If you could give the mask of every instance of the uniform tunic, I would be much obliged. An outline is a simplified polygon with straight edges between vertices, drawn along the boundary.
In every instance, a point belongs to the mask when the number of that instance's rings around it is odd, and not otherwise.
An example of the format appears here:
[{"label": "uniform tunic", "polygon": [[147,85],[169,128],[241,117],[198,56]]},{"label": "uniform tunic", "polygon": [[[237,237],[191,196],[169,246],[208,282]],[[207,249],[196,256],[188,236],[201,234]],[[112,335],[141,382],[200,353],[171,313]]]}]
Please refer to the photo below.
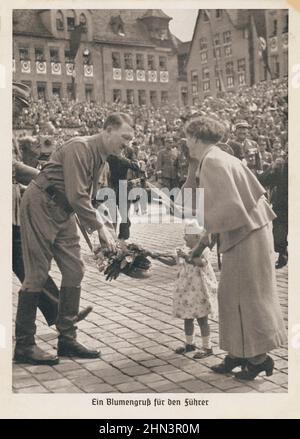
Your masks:
[{"label": "uniform tunic", "polygon": [[222,151],[218,147],[214,146],[208,149],[201,158],[198,173],[200,187],[204,188],[204,217],[205,229],[210,233],[220,233],[220,250],[223,254],[221,275],[218,292],[220,336],[220,347],[235,356],[247,358],[267,352],[278,347],[286,341],[286,334],[277,294],[274,265],[274,254],[271,230],[271,221],[276,217],[264,196],[265,191],[251,171],[237,159]]},{"label": "uniform tunic", "polygon": [[80,219],[83,225],[91,231],[98,229],[101,225],[91,204],[91,189],[96,192],[100,173],[104,165],[105,158],[102,145],[96,140],[94,135],[90,137],[72,139],[54,152],[50,160],[45,166],[36,180],[30,184],[22,199],[20,219],[21,224],[22,244],[26,276],[22,287],[31,291],[40,291],[44,284],[51,266],[52,257],[54,258],[62,274],[62,286],[67,287],[79,286],[83,276],[83,264],[80,255],[79,237],[74,216],[66,211],[52,200],[45,190],[50,184],[65,195],[69,204]]}]

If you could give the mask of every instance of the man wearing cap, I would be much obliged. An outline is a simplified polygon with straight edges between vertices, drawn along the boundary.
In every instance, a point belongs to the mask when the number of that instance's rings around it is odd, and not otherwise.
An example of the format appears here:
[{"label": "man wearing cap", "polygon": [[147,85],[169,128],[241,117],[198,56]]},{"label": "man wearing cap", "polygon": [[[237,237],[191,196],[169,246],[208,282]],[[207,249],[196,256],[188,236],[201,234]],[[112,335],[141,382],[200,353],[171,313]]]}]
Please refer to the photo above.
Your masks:
[{"label": "man wearing cap", "polygon": [[245,158],[245,154],[247,149],[248,149],[247,144],[247,140],[251,139],[247,139],[248,131],[250,127],[250,126],[247,121],[243,120],[239,120],[235,125],[235,137],[227,142],[227,144],[231,147],[234,152],[234,156],[242,160]]},{"label": "man wearing cap", "polygon": [[32,364],[34,352],[36,364],[37,347],[34,342],[36,310],[38,297],[50,269],[52,259],[54,258],[62,275],[57,321],[56,326],[59,333],[58,356],[74,356],[84,358],[99,358],[99,351],[86,348],[76,340],[76,317],[78,313],[84,269],[80,254],[80,248],[74,212],[88,232],[98,231],[100,237],[105,243],[110,251],[115,251],[115,240],[91,204],[91,194],[94,199],[98,188],[98,181],[106,159],[110,154],[119,155],[122,146],[133,138],[132,118],[123,113],[113,113],[106,119],[102,131],[93,136],[73,138],[56,150],[36,179],[27,189],[22,200],[20,216],[25,272],[25,279],[22,286],[20,311],[17,315],[17,339],[14,359]]}]

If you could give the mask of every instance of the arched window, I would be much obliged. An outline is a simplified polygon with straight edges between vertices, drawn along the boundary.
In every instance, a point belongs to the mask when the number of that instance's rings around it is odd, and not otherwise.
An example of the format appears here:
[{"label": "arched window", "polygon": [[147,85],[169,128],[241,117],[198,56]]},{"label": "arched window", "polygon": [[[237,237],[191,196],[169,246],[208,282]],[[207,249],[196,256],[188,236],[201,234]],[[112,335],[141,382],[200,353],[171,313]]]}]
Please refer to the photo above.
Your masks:
[{"label": "arched window", "polygon": [[67,27],[68,31],[70,31],[74,30],[75,26],[75,12],[73,10],[69,10],[67,16]]},{"label": "arched window", "polygon": [[64,30],[64,19],[63,15],[61,11],[58,11],[56,15],[56,26],[57,30]]}]

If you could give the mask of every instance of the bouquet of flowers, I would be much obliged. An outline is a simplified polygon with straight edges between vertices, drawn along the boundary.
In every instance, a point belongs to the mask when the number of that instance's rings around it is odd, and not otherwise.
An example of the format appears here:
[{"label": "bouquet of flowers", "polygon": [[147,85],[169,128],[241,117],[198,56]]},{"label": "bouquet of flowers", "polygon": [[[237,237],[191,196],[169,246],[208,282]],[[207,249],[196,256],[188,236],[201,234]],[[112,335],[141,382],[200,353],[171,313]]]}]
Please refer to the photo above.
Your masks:
[{"label": "bouquet of flowers", "polygon": [[96,247],[94,250],[94,259],[96,260],[97,266],[99,271],[104,273],[106,280],[116,280],[121,273],[129,276],[142,278],[147,276],[147,272],[151,266],[151,261],[147,258],[150,257],[156,259],[168,265],[174,265],[174,257],[171,255],[151,252],[133,243],[126,243],[123,241],[117,241],[117,248],[116,252],[112,253],[105,247]]}]

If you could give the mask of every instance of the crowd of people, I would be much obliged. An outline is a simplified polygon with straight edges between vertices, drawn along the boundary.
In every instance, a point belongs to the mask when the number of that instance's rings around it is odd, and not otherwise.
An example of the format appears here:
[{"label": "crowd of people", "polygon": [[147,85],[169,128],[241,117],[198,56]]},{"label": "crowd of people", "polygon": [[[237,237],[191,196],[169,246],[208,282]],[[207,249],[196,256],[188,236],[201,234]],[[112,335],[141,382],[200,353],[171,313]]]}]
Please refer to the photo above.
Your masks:
[{"label": "crowd of people", "polygon": [[[194,115],[208,115],[224,122],[229,130],[221,143],[229,146],[229,151],[240,158],[246,160],[248,165],[253,171],[264,170],[278,158],[283,160],[286,155],[288,142],[287,117],[288,104],[287,99],[287,79],[276,79],[270,82],[262,82],[250,87],[244,87],[235,93],[227,93],[220,98],[207,97],[197,105],[186,107],[180,107],[171,104],[156,108],[140,107],[120,103],[116,104],[100,104],[92,102],[86,102],[64,101],[57,98],[46,102],[41,100],[31,102],[29,107],[24,109],[14,128],[24,137],[28,137],[28,132],[33,141],[47,135],[53,149],[70,138],[79,135],[91,135],[97,133],[107,116],[114,111],[123,111],[130,115],[134,121],[135,127],[135,137],[132,142],[135,157],[149,178],[154,178],[159,181],[162,174],[166,177],[167,173],[175,186],[179,186],[186,178],[187,166],[187,151],[183,128],[185,121]],[[172,159],[165,170],[160,154],[166,148]],[[244,134],[239,135],[237,127],[243,121]],[[243,145],[244,155],[235,149],[242,149],[237,143]]]}]

